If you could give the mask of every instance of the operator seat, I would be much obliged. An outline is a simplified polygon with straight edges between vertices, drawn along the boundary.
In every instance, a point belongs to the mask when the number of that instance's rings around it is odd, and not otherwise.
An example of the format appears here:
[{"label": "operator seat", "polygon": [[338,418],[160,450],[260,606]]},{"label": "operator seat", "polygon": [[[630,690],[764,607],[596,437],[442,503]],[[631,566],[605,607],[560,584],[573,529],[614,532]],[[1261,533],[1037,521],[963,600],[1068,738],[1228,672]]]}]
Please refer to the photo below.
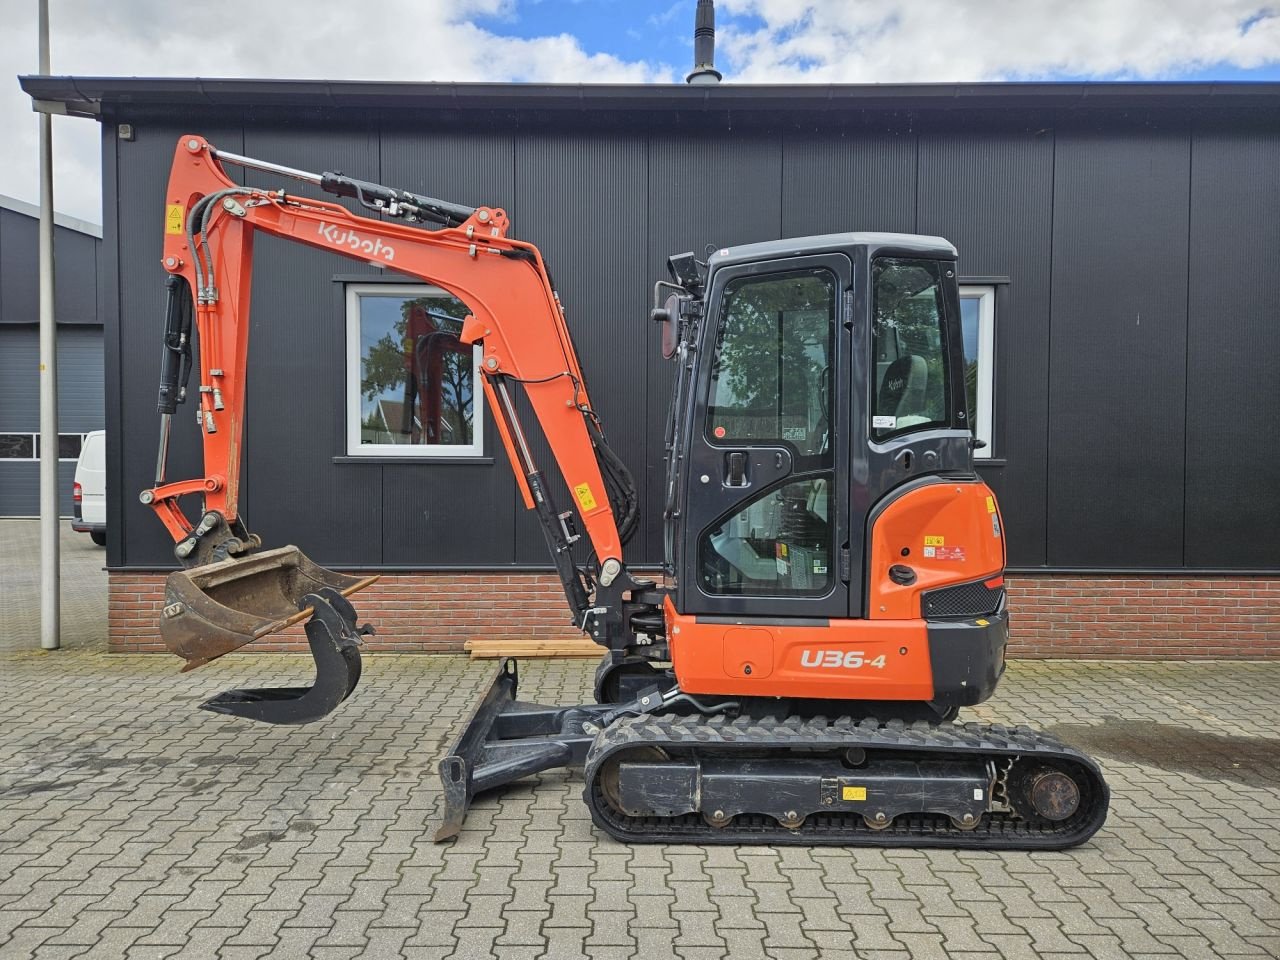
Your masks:
[{"label": "operator seat", "polygon": [[928,379],[928,367],[924,358],[915,354],[908,354],[895,359],[885,371],[879,391],[876,413],[883,416],[906,417],[918,417],[923,413]]}]

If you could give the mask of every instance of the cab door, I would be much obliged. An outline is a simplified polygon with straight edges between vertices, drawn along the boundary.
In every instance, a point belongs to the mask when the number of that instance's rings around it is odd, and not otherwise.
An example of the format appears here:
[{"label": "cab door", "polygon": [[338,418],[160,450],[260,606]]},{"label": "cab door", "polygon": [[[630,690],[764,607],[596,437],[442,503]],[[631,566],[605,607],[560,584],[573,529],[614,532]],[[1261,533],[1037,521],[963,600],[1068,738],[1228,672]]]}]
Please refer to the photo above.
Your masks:
[{"label": "cab door", "polygon": [[698,374],[686,421],[689,440],[679,521],[680,578],[679,607],[682,613],[777,620],[846,616],[849,606],[848,584],[841,576],[841,560],[848,548],[848,488],[849,335],[845,323],[852,264],[844,255],[833,253],[715,268],[699,347]]}]

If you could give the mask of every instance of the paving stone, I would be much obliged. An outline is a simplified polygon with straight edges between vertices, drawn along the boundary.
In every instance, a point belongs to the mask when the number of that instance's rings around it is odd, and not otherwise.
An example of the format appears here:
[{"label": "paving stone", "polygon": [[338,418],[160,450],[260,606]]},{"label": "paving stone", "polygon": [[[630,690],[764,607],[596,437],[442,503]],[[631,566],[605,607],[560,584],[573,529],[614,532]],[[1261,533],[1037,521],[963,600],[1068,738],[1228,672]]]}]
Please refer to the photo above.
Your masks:
[{"label": "paving stone", "polygon": [[[1280,663],[1013,662],[994,700],[966,712],[966,718],[1054,727],[1087,748],[1090,731],[1137,723],[1099,753],[1114,794],[1110,821],[1092,843],[1072,851],[1031,853],[823,848],[621,845],[597,834],[581,801],[581,776],[554,772],[477,800],[462,836],[450,845],[429,842],[440,801],[434,763],[493,666],[456,657],[369,656],[361,688],[323,727],[268,729],[193,711],[199,700],[234,685],[307,683],[310,658],[243,654],[179,675],[170,657],[103,655],[100,552],[73,558],[98,607],[64,620],[66,649],[55,656],[35,653],[30,621],[0,636],[0,674],[27,692],[0,705],[0,957],[184,957],[367,957],[646,960],[651,956],[701,960],[814,957],[847,960],[962,958],[1280,957],[1280,762],[1261,762],[1280,733]],[[522,664],[522,696],[547,703],[587,699],[594,665],[577,660]],[[1231,738],[1229,750],[1255,749],[1261,761],[1238,769],[1177,750],[1176,731]],[[1148,729],[1167,732],[1160,750],[1141,742]],[[21,793],[30,782],[52,785],[38,794]],[[12,542],[0,536],[0,565]]]}]

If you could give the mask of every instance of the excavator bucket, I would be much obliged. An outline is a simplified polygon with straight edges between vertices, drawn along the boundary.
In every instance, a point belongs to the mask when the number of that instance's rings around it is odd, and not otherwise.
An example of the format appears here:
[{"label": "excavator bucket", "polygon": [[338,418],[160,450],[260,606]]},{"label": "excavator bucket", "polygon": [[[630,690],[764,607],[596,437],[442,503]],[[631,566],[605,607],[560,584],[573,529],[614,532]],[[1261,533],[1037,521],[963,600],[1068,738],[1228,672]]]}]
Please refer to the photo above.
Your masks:
[{"label": "excavator bucket", "polygon": [[314,563],[293,545],[171,573],[166,582],[166,602],[159,629],[168,649],[185,660],[184,672],[309,618],[305,628],[317,669],[316,683],[310,688],[235,690],[223,693],[202,705],[204,709],[272,723],[294,724],[310,722],[328,714],[352,692],[360,676],[359,635],[373,632],[371,626],[357,627],[355,611],[347,597],[377,580],[336,573]]}]

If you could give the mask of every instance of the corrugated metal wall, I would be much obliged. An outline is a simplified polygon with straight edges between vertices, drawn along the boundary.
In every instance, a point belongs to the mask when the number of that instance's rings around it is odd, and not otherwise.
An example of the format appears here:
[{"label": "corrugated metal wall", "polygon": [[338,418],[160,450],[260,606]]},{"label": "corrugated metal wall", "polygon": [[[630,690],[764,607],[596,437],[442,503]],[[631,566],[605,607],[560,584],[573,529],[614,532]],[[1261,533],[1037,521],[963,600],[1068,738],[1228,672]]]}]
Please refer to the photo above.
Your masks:
[{"label": "corrugated metal wall", "polygon": [[[0,324],[32,324],[38,322],[38,219],[0,207]],[[102,324],[97,312],[97,256],[101,241],[96,237],[57,225],[54,234],[56,320],[60,324]]]},{"label": "corrugated metal wall", "polygon": [[[59,433],[80,434],[103,428],[103,335],[100,326],[62,326],[58,332]],[[0,325],[0,433],[35,433],[39,431],[38,375],[39,346],[36,326]],[[39,514],[39,461],[0,459],[0,517],[31,517]],[[60,512],[64,517],[72,514],[71,488],[75,465],[72,460],[59,463]]]},{"label": "corrugated metal wall", "polygon": [[[595,401],[611,437],[642,486],[647,517],[629,555],[633,562],[659,559],[663,419],[671,380],[647,320],[648,290],[670,252],[853,228],[945,235],[961,249],[961,275],[1003,278],[997,319],[996,460],[982,469],[1003,500],[1013,566],[1053,568],[1279,568],[1280,452],[1259,433],[1280,416],[1280,393],[1269,358],[1280,355],[1280,287],[1270,279],[1280,248],[1280,124],[1269,118],[1157,110],[857,112],[833,108],[817,120],[751,114],[604,113],[387,116],[368,109],[309,123],[260,111],[254,120],[134,118],[137,140],[123,143],[104,127],[108,255],[107,287],[110,422],[123,438],[112,505],[122,512],[124,536],[109,558],[117,566],[168,565],[170,547],[159,523],[135,501],[154,464],[156,344],[162,307],[161,192],[177,135],[197,129],[222,147],[305,169],[335,169],[458,201],[506,206],[518,235],[541,245],[559,285]],[[296,542],[322,562],[346,566],[544,566],[542,536],[519,504],[505,459],[488,430],[492,464],[340,463],[343,448],[343,277],[372,272],[358,263],[263,238],[258,247],[245,506],[251,525],[271,543]],[[195,473],[196,433],[184,412],[176,432],[173,477]]]},{"label": "corrugated metal wall", "polygon": [[[54,231],[56,321],[58,325],[59,429],[62,434],[83,433],[104,427],[103,331],[98,313],[97,258],[101,242],[97,237],[57,224]],[[35,433],[39,431],[38,336],[38,219],[0,205],[0,433]],[[39,515],[39,462],[0,459],[0,517],[27,517]],[[75,462],[62,462],[59,466],[60,513],[71,516],[71,491]]]}]

